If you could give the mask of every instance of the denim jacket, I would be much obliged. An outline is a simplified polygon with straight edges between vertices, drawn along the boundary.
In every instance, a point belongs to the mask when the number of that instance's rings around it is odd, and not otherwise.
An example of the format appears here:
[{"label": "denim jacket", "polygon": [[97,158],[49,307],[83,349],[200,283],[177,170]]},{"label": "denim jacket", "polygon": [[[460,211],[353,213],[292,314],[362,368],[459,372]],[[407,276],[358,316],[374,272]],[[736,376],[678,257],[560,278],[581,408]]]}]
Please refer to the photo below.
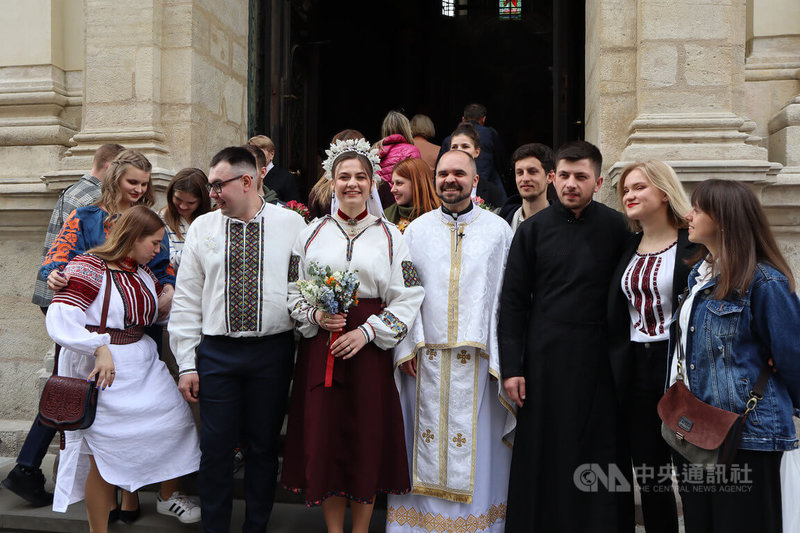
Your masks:
[{"label": "denim jacket", "polygon": [[[786,451],[799,447],[792,416],[795,408],[800,405],[800,299],[790,291],[786,277],[771,266],[759,262],[750,287],[744,295],[718,301],[712,298],[716,278],[706,283],[696,295],[690,315],[685,364],[690,390],[702,401],[723,409],[742,414],[761,369],[769,357],[773,357],[776,373],[771,374],[763,398],[749,415],[745,424],[740,445],[741,449],[764,451]],[[671,329],[669,354],[671,369],[677,335],[677,315]],[[689,290],[695,285],[701,262],[695,265],[689,276]]]}]

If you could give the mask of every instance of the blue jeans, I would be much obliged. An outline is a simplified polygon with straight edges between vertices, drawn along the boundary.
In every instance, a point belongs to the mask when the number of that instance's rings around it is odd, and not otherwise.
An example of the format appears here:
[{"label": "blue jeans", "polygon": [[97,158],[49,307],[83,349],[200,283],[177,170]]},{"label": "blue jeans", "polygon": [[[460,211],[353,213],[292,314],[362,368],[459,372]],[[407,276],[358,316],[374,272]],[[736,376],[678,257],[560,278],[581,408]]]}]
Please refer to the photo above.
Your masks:
[{"label": "blue jeans", "polygon": [[200,442],[202,454],[199,473],[199,486],[203,528],[206,533],[227,533],[230,528],[233,492],[233,452],[241,432],[248,443],[248,450],[244,481],[246,510],[243,532],[265,532],[272,509],[278,470],[278,435],[284,419],[293,364],[294,348],[293,335],[290,331],[266,337],[240,339],[221,336],[206,336],[197,349],[200,414],[202,424]]},{"label": "blue jeans", "polygon": [[39,425],[35,419],[33,424],[26,438],[17,458],[17,464],[30,468],[40,468],[49,446],[57,431],[49,426]]}]

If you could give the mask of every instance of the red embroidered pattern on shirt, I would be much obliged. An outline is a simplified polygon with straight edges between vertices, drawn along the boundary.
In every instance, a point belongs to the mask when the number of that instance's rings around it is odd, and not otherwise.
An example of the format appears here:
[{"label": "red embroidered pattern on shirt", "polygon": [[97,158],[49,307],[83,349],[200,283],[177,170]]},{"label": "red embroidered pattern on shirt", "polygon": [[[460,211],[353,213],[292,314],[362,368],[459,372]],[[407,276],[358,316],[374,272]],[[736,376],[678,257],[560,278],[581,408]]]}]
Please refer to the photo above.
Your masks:
[{"label": "red embroidered pattern on shirt", "polygon": [[70,277],[66,287],[55,293],[52,303],[61,303],[77,307],[85,311],[98,295],[106,269],[105,263],[97,257],[90,255],[78,255],[65,266],[64,273]]}]

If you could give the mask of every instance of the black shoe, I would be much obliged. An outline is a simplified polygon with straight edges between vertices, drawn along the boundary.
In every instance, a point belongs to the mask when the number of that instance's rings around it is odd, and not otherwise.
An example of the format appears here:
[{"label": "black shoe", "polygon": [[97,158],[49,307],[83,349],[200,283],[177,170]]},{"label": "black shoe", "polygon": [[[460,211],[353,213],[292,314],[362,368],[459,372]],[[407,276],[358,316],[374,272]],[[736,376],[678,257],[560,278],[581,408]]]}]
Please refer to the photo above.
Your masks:
[{"label": "black shoe", "polygon": [[38,468],[28,468],[17,464],[9,473],[7,477],[1,482],[3,486],[36,507],[41,507],[53,504],[53,494],[45,491],[45,480],[42,471]]},{"label": "black shoe", "polygon": [[113,509],[109,512],[108,523],[110,525],[118,520],[119,520],[121,511],[119,505],[117,505],[117,507]]},{"label": "black shoe", "polygon": [[119,518],[123,523],[130,525],[135,522],[139,518],[140,514],[140,507],[138,499],[138,493],[134,493],[137,497],[137,508],[134,510],[122,510],[120,505]]},{"label": "black shoe", "polygon": [[137,509],[131,511],[121,510],[119,512],[119,519],[124,523],[129,525],[135,522],[139,518],[140,514],[140,507],[137,507]]},{"label": "black shoe", "polygon": [[110,525],[115,522],[119,520],[121,508],[120,503],[120,489],[116,486],[114,490],[114,495],[115,503],[116,507],[109,511],[108,524]]}]

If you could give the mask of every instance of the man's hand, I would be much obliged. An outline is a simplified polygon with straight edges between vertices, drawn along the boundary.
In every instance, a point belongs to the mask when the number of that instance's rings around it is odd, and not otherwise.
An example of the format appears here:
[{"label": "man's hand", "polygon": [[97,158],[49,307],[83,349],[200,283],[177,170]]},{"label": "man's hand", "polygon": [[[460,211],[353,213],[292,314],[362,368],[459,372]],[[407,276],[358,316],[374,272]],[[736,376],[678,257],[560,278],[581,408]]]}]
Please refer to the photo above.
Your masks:
[{"label": "man's hand", "polygon": [[178,387],[185,400],[190,403],[197,403],[199,399],[199,377],[197,373],[192,372],[181,375],[179,379]]},{"label": "man's hand", "polygon": [[158,298],[158,315],[157,320],[161,321],[167,317],[171,308],[172,301],[174,294],[174,287],[168,284],[163,287],[161,295]]},{"label": "man's hand", "polygon": [[61,272],[57,269],[53,269],[49,274],[47,280],[47,285],[49,289],[56,292],[63,288],[67,285],[69,279],[69,275]]},{"label": "man's hand", "polygon": [[524,377],[511,377],[504,380],[503,383],[505,390],[509,397],[518,407],[522,408],[526,395],[526,386]]},{"label": "man's hand", "polygon": [[410,376],[411,377],[416,378],[417,376],[416,372],[417,364],[417,358],[416,354],[413,358],[405,362],[400,365],[400,371]]}]

